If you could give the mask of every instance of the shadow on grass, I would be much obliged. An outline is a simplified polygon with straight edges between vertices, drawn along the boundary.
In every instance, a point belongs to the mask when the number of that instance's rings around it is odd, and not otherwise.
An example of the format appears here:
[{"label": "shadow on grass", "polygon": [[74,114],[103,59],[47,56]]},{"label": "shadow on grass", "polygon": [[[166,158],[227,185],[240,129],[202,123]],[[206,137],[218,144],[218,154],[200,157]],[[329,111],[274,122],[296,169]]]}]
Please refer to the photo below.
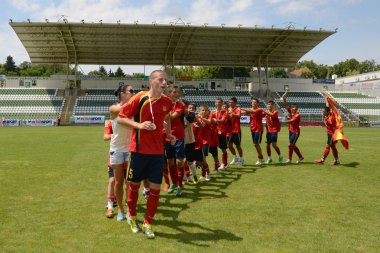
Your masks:
[{"label": "shadow on grass", "polygon": [[344,164],[340,164],[340,166],[342,166],[352,168],[357,168],[358,164],[359,165],[361,164],[358,162],[352,162],[350,163]]},{"label": "shadow on grass", "polygon": [[[161,220],[156,222],[158,225],[170,227],[171,229],[175,229],[177,231],[174,233],[170,233],[156,232],[157,236],[165,238],[172,239],[187,245],[192,245],[196,246],[209,247],[211,246],[210,241],[228,240],[229,241],[240,241],[243,239],[237,236],[232,233],[228,232],[218,229],[211,229],[196,223],[174,220]],[[190,229],[194,232],[189,232],[188,229]]]},{"label": "shadow on grass", "polygon": [[[176,241],[197,246],[211,246],[210,242],[214,242],[220,240],[239,241],[243,239],[230,232],[219,229],[212,229],[192,221],[183,221],[178,218],[180,213],[191,208],[191,204],[201,200],[220,199],[229,198],[225,191],[231,184],[240,180],[243,174],[255,172],[257,168],[247,166],[243,168],[229,168],[227,171],[212,175],[212,178],[210,182],[202,181],[197,184],[185,184],[184,190],[181,197],[176,197],[174,193],[169,194],[166,192],[162,191],[160,197],[160,203],[157,213],[164,217],[154,221],[154,223],[161,226],[165,226],[175,231],[171,233],[160,232],[155,231],[156,235],[160,237],[176,240]],[[145,213],[145,204],[139,206],[139,212]]]}]

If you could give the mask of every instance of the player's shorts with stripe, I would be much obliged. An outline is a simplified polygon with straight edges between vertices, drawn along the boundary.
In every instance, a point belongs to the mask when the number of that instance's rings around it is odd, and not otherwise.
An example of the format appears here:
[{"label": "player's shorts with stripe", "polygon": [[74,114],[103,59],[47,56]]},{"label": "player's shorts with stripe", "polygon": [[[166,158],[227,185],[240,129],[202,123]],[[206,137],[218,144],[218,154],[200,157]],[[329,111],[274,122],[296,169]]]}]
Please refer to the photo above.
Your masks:
[{"label": "player's shorts with stripe", "polygon": [[230,140],[230,143],[232,143],[236,145],[237,146],[239,146],[241,143],[241,132],[237,132],[239,133],[232,133]]},{"label": "player's shorts with stripe", "polygon": [[335,142],[333,142],[333,137],[332,139],[333,135],[334,134],[327,134],[327,138],[328,136],[327,141],[327,145],[331,145]]},{"label": "player's shorts with stripe", "polygon": [[277,132],[273,132],[269,133],[267,131],[266,136],[267,140],[267,144],[276,143],[278,138],[278,134]]},{"label": "player's shorts with stripe", "polygon": [[300,135],[300,132],[296,133],[298,132],[293,132],[289,131],[289,143],[293,144],[297,144],[296,143]]},{"label": "player's shorts with stripe", "polygon": [[164,155],[141,154],[136,152],[131,152],[129,165],[127,173],[127,180],[136,183],[146,179],[153,183],[160,184],[162,183],[164,164]]},{"label": "player's shorts with stripe", "polygon": [[114,171],[112,167],[113,166],[108,166],[108,172],[109,178],[115,177],[114,176]]},{"label": "player's shorts with stripe", "polygon": [[252,132],[251,130],[252,140],[255,145],[257,144],[261,144],[262,138],[262,136],[263,132]]},{"label": "player's shorts with stripe", "polygon": [[178,159],[184,159],[185,157],[185,149],[184,140],[182,139],[176,141],[175,145],[171,145],[171,143],[167,141],[165,143],[165,151],[167,159],[177,158]]}]

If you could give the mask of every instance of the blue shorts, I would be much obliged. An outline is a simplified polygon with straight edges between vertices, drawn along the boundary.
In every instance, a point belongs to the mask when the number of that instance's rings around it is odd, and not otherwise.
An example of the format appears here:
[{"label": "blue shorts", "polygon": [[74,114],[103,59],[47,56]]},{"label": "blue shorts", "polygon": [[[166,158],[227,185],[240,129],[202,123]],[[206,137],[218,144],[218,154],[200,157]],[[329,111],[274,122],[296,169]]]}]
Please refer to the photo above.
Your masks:
[{"label": "blue shorts", "polygon": [[334,141],[333,143],[333,137],[332,139],[333,135],[334,134],[327,134],[327,138],[328,136],[327,141],[327,145],[331,145],[335,143]]},{"label": "blue shorts", "polygon": [[205,161],[203,151],[203,149],[195,149],[194,152],[194,160],[198,162],[203,162]]},{"label": "blue shorts", "polygon": [[232,135],[230,139],[230,144],[232,144],[232,143],[236,145],[236,146],[240,146],[241,142],[241,132],[237,133],[232,133]]},{"label": "blue shorts", "polygon": [[203,144],[203,149],[202,147],[204,155],[204,156],[208,156],[209,150],[209,144]]},{"label": "blue shorts", "polygon": [[290,144],[294,144],[295,145],[300,135],[300,133],[294,132],[290,132],[289,130],[289,142]]},{"label": "blue shorts", "polygon": [[256,144],[261,144],[262,138],[262,136],[263,132],[253,132],[251,131],[252,138],[253,144],[258,145]]},{"label": "blue shorts", "polygon": [[195,152],[195,143],[189,143],[185,145],[185,153],[186,161],[191,162],[195,161],[194,150]]},{"label": "blue shorts", "polygon": [[113,166],[108,166],[108,172],[109,178],[115,177],[114,176],[114,171],[112,167]]},{"label": "blue shorts", "polygon": [[218,157],[218,147],[216,146],[209,146],[209,153],[211,153],[213,157]]},{"label": "blue shorts", "polygon": [[151,183],[161,184],[162,182],[164,166],[164,155],[141,154],[135,152],[131,152],[129,165],[127,173],[127,180],[136,183],[140,182],[143,180],[148,179]]},{"label": "blue shorts", "polygon": [[181,140],[177,140],[175,144],[176,145],[171,145],[170,142],[166,141],[165,144],[165,150],[167,159],[177,158],[178,159],[184,159],[185,157],[185,148],[184,141],[183,139]]},{"label": "blue shorts", "polygon": [[278,133],[276,132],[269,133],[267,132],[266,136],[267,140],[267,144],[276,143],[278,138]]},{"label": "blue shorts", "polygon": [[227,137],[222,135],[218,135],[219,144],[219,148],[222,149],[227,149]]}]

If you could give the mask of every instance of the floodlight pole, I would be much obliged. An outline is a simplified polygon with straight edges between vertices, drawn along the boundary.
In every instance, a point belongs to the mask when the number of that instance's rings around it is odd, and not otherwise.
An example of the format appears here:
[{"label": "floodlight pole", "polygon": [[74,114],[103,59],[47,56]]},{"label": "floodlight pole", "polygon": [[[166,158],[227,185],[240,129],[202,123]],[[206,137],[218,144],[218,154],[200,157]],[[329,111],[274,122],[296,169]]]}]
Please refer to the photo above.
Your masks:
[{"label": "floodlight pole", "polygon": [[268,58],[269,58],[267,54],[266,59],[265,73],[266,75],[266,97],[268,98],[270,97],[269,84],[269,80],[268,65]]}]

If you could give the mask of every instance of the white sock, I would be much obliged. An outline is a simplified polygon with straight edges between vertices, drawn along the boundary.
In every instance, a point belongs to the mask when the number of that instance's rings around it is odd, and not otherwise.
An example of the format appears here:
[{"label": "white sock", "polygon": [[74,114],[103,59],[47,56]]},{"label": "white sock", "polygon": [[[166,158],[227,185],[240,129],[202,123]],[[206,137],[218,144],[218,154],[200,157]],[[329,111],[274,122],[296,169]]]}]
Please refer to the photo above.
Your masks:
[{"label": "white sock", "polygon": [[113,209],[113,201],[109,200],[108,199],[107,208],[108,209]]}]

